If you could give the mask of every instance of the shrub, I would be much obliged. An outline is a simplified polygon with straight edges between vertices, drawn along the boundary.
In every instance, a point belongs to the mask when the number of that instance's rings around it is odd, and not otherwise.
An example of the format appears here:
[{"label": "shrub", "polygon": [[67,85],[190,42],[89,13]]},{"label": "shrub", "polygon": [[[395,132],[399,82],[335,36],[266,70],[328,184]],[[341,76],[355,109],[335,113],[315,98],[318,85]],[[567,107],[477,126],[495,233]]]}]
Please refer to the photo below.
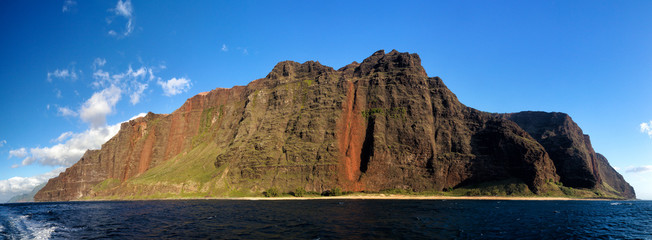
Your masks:
[{"label": "shrub", "polygon": [[297,197],[301,197],[305,196],[307,192],[306,191],[303,187],[301,187],[297,188],[294,192],[294,196]]},{"label": "shrub", "polygon": [[566,195],[571,196],[575,195],[575,190],[571,187],[566,187],[560,186],[561,191]]},{"label": "shrub", "polygon": [[336,187],[334,188],[333,188],[331,192],[332,192],[332,196],[339,196],[343,195],[343,193],[341,189],[342,188]]},{"label": "shrub", "polygon": [[337,187],[334,188],[330,190],[323,191],[321,195],[324,196],[339,196],[343,195],[341,188]]},{"label": "shrub", "polygon": [[276,188],[273,187],[268,189],[264,192],[264,195],[267,197],[276,197],[280,196],[280,191]]},{"label": "shrub", "polygon": [[468,196],[478,196],[482,195],[482,191],[481,191],[478,189],[469,189],[471,190],[467,191],[465,195]]},{"label": "shrub", "polygon": [[414,193],[410,190],[404,189],[386,189],[382,190],[378,193],[387,194],[396,194],[403,195],[410,194]]}]

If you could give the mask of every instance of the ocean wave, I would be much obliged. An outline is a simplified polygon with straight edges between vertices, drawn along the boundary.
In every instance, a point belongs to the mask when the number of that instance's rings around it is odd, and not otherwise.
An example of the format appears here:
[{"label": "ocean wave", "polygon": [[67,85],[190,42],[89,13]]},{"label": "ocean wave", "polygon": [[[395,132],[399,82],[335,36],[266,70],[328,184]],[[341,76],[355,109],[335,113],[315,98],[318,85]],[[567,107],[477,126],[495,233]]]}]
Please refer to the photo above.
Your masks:
[{"label": "ocean wave", "polygon": [[32,220],[29,215],[19,215],[7,214],[6,219],[8,219],[8,226],[2,226],[3,231],[0,231],[9,236],[9,239],[32,239],[41,240],[50,239],[53,233],[57,228],[52,224],[40,221]]}]

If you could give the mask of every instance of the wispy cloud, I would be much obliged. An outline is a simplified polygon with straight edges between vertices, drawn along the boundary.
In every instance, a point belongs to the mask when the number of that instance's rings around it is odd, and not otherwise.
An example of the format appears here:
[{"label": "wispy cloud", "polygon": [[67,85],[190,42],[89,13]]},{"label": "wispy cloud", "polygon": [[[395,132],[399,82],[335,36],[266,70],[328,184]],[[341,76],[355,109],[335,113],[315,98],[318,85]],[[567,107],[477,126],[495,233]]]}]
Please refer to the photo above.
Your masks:
[{"label": "wispy cloud", "polygon": [[62,12],[68,12],[70,11],[76,6],[77,2],[73,0],[65,0],[62,8]]},{"label": "wispy cloud", "polygon": [[62,95],[62,93],[60,89],[55,89],[53,90],[54,92],[56,97],[60,99],[60,98],[64,97]]},{"label": "wispy cloud", "polygon": [[[114,30],[110,30],[108,33],[109,35],[123,37],[129,36],[134,30],[134,17],[133,12],[134,12],[131,0],[127,0],[125,1],[119,0],[116,5],[116,7],[109,10],[114,13],[114,17],[123,17],[126,21],[124,29],[120,35]],[[110,24],[114,21],[110,20],[106,20]]]},{"label": "wispy cloud", "polygon": [[228,48],[226,44],[222,44],[222,46],[221,51],[226,52],[228,51]]},{"label": "wispy cloud", "polygon": [[645,165],[647,166],[629,167],[626,170],[626,172],[631,173],[643,173],[652,172],[652,165]]},{"label": "wispy cloud", "polygon": [[51,178],[55,177],[65,170],[65,168],[61,167],[46,173],[30,177],[14,177],[4,180],[0,180],[0,199],[2,202],[7,201],[10,197],[21,194],[27,193],[33,190],[37,186],[48,181]]},{"label": "wispy cloud", "polygon": [[92,65],[92,69],[94,70],[98,68],[103,67],[106,63],[107,62],[106,59],[102,58],[96,58],[93,63]]},{"label": "wispy cloud", "polygon": [[645,123],[645,122],[640,124],[640,132],[648,134],[652,139],[652,121],[648,122],[650,123]]},{"label": "wispy cloud", "polygon": [[190,79],[182,78],[173,78],[166,81],[161,81],[160,79],[156,82],[162,87],[165,96],[172,96],[185,92],[190,89],[191,85],[191,83]]},{"label": "wispy cloud", "polygon": [[140,102],[140,99],[143,94],[144,90],[147,89],[148,85],[147,83],[143,83],[137,82],[139,83],[135,83],[135,87],[130,95],[130,102],[134,105]]},{"label": "wispy cloud", "polygon": [[249,53],[248,49],[245,47],[236,47],[236,51],[237,50],[241,51],[243,55],[248,55]]},{"label": "wispy cloud", "polygon": [[55,79],[69,80],[74,81],[78,79],[78,75],[73,65],[72,69],[56,69],[55,71],[49,72],[47,74],[47,82],[52,82],[54,78]]},{"label": "wispy cloud", "polygon": [[70,131],[66,132],[65,132],[61,134],[59,134],[61,135],[52,141],[58,142],[62,142],[67,139],[74,135],[74,133]]},{"label": "wispy cloud", "polygon": [[130,65],[125,72],[119,73],[111,73],[107,72],[102,69],[97,69],[93,74],[93,78],[96,80],[91,84],[96,88],[104,88],[110,86],[116,86],[121,89],[123,93],[128,94],[132,105],[139,103],[145,91],[149,86],[149,82],[155,79],[154,68],[143,66],[134,70]]},{"label": "wispy cloud", "polygon": [[2,147],[8,142],[6,140],[0,140],[0,147]]},{"label": "wispy cloud", "polygon": [[68,117],[72,116],[73,117],[79,115],[75,111],[67,107],[58,107],[58,114],[61,116]]}]

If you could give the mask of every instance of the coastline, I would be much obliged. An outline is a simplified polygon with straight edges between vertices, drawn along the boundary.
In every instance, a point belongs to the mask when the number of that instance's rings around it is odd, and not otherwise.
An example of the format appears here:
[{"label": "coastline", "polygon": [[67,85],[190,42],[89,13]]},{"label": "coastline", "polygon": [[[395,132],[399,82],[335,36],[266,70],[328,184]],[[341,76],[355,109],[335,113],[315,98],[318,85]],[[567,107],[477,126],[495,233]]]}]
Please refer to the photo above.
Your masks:
[{"label": "coastline", "polygon": [[236,200],[259,201],[295,201],[324,200],[465,200],[512,201],[627,201],[623,199],[609,199],[587,198],[555,197],[522,197],[516,196],[512,197],[506,196],[420,196],[410,195],[388,194],[366,194],[364,195],[353,195],[331,196],[315,196],[297,197],[291,196],[269,197],[259,196],[261,197],[223,197],[183,198],[162,198],[140,199],[94,199],[74,200],[74,202],[78,201],[83,202],[92,201],[90,202],[99,201],[154,201],[169,200],[173,201],[178,200]]},{"label": "coastline", "polygon": [[[570,200],[595,201],[608,201],[611,199],[587,199],[577,198],[555,197],[517,197],[495,196],[420,196],[398,195],[389,194],[385,195],[357,195],[331,196],[301,197],[254,197],[232,198],[213,198],[216,199],[241,200],[326,200],[330,199],[339,200],[498,200],[503,201],[516,200],[539,201],[566,201]],[[204,198],[208,200],[212,198]]]}]

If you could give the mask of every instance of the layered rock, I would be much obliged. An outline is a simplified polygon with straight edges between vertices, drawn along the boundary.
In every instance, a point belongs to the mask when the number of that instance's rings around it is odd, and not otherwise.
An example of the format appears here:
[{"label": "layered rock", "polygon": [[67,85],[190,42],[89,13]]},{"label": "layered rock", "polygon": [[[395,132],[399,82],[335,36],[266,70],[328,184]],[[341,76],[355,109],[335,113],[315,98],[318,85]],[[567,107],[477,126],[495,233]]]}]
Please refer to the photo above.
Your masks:
[{"label": "layered rock", "polygon": [[[550,143],[544,140],[545,127],[561,125],[559,136],[571,132],[563,121],[537,122],[530,126],[522,115],[502,115],[486,113],[464,106],[438,77],[428,77],[417,54],[378,51],[361,63],[353,63],[338,70],[310,61],[302,64],[290,61],[278,63],[267,77],[229,89],[218,89],[192,97],[181,108],[170,114],[161,115],[153,114],[123,124],[118,134],[97,150],[87,152],[80,161],[49,182],[34,198],[40,201],[52,201],[99,197],[127,198],[133,195],[198,194],[202,196],[236,196],[242,193],[260,192],[272,186],[287,192],[299,187],[318,192],[337,187],[352,191],[376,191],[384,189],[440,190],[489,181],[516,179],[526,183],[533,192],[546,192],[547,183],[560,181],[592,188],[606,175],[610,175],[608,185],[621,194],[629,191],[610,166],[604,164],[595,153],[589,154],[590,143],[569,133],[567,139],[571,142]],[[587,151],[576,154],[563,155],[564,149],[571,151]]]}]

